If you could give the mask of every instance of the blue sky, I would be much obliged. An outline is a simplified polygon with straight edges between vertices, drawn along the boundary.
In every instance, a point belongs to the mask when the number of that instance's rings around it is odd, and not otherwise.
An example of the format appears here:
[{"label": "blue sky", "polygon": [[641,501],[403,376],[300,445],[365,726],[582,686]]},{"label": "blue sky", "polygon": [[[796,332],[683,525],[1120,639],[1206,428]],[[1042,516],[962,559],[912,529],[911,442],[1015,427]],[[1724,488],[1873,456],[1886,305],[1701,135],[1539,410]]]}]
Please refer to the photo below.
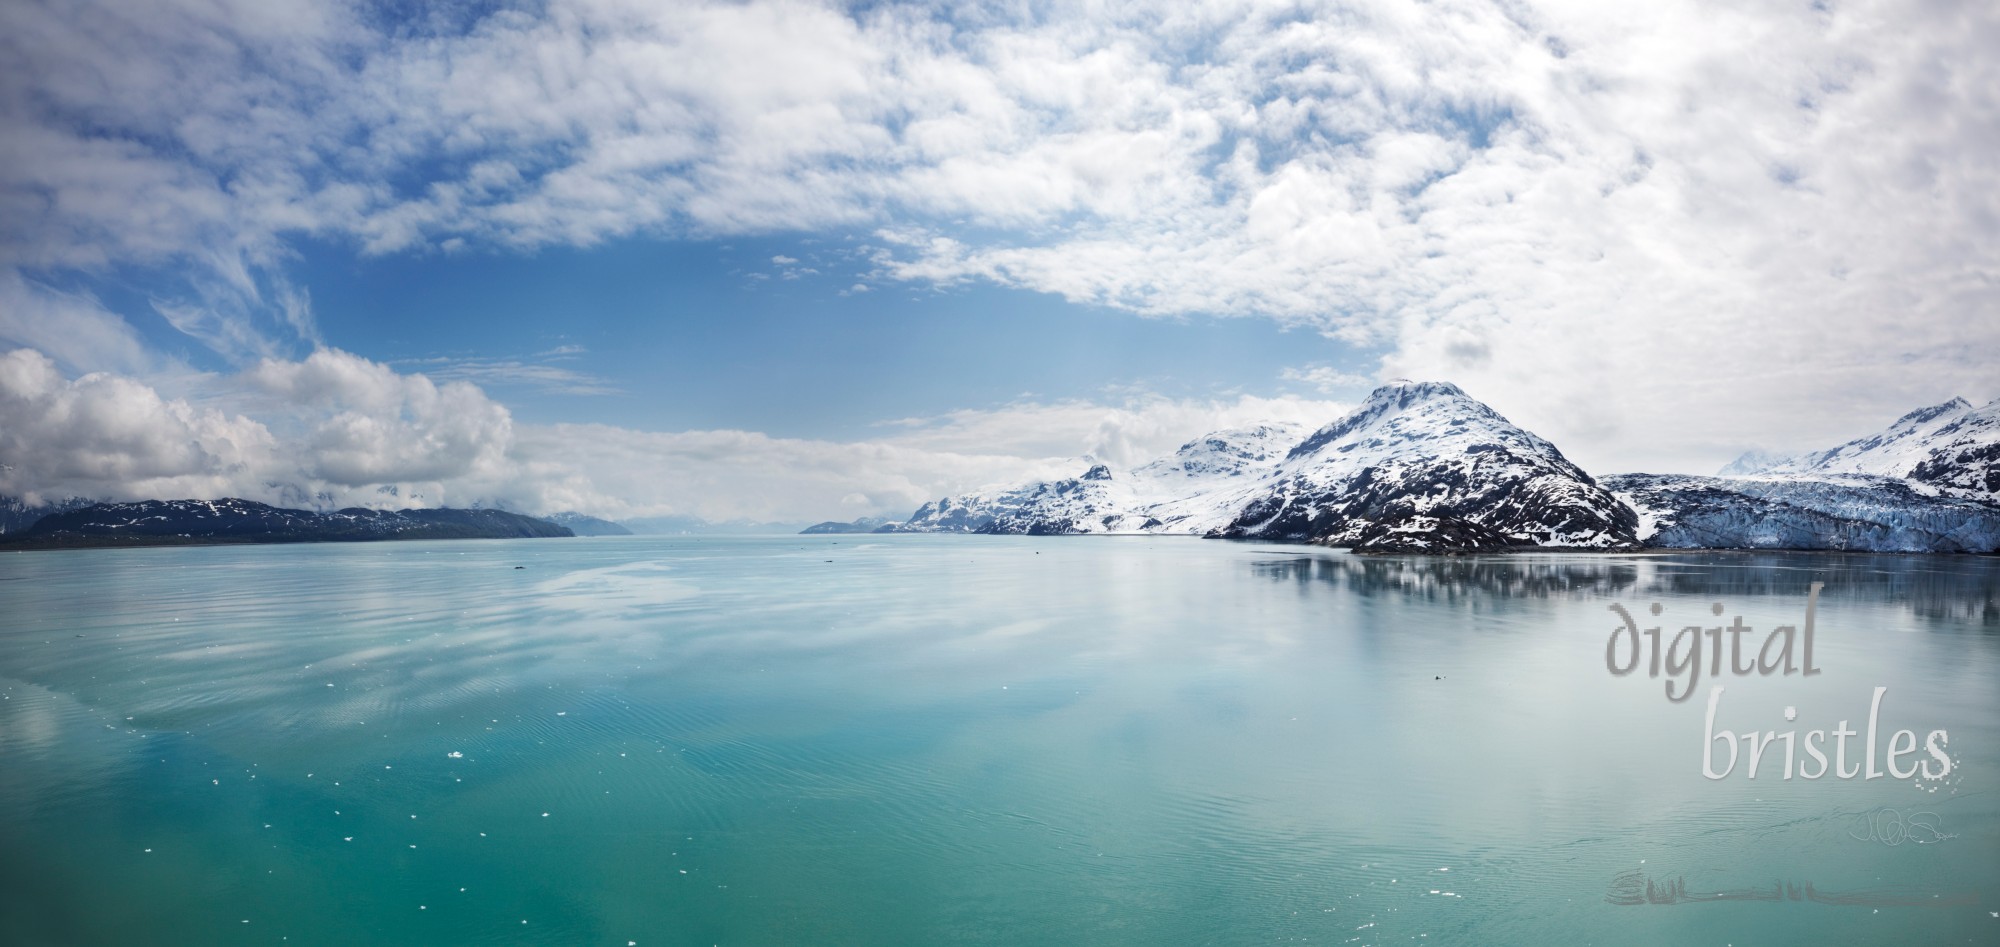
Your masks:
[{"label": "blue sky", "polygon": [[[1367,392],[1365,353],[1301,327],[1196,314],[1146,319],[1103,306],[1071,304],[1052,294],[976,283],[945,287],[873,281],[864,235],[691,239],[628,238],[585,249],[552,246],[525,253],[490,250],[362,256],[348,247],[301,240],[287,277],[310,290],[312,312],[322,343],[406,370],[473,381],[504,400],[517,418],[533,422],[596,422],[654,429],[739,428],[788,437],[865,438],[886,421],[937,416],[966,406],[1094,398],[1134,390],[1180,397],[1225,396],[1240,392],[1318,394],[1325,386],[1282,375],[1305,362],[1348,363],[1352,377],[1335,388],[1352,397]],[[153,299],[187,293],[172,269],[136,268],[107,275],[69,274],[68,289],[95,295],[130,321],[151,346],[208,372],[234,369],[229,353],[206,346],[154,310]],[[288,339],[285,355],[309,355],[312,343]]]},{"label": "blue sky", "polygon": [[9,3],[0,27],[0,493],[39,496],[241,495],[293,502],[386,502],[389,494],[551,511],[784,519],[900,513],[941,492],[1070,472],[1087,458],[1135,464],[1206,431],[1268,419],[1322,424],[1387,377],[1451,379],[1597,472],[1712,470],[1741,450],[1821,447],[1873,429],[1917,405],[1998,396],[2000,139],[1999,15],[1981,3],[1584,4],[1328,0],[972,6],[568,0],[406,8],[314,0],[168,0],[146,3]]},{"label": "blue sky", "polygon": [[507,399],[517,417],[533,421],[592,421],[660,429],[739,428],[792,437],[865,438],[880,422],[1016,401],[1086,398],[1136,388],[1180,397],[1312,387],[1278,379],[1288,365],[1344,354],[1348,348],[1304,330],[1287,331],[1270,321],[1205,317],[1142,319],[1101,307],[1072,305],[1048,294],[976,284],[946,288],[874,283],[847,239],[779,238],[693,241],[627,240],[585,251],[563,248],[528,254],[475,254],[443,259],[400,257],[359,261],[333,250],[326,263],[299,268],[316,288],[313,305],[329,344],[380,360],[446,375],[463,364],[495,359],[559,368],[581,378],[508,381],[506,370],[487,371],[474,379]]}]

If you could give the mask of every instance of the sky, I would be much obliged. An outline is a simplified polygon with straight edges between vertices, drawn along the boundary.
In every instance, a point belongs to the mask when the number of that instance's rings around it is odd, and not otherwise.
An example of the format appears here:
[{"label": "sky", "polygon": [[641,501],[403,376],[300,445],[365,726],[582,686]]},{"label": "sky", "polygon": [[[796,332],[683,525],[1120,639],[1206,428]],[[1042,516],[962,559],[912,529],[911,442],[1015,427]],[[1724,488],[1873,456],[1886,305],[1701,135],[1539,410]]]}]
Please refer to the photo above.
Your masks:
[{"label": "sky", "polygon": [[2000,9],[1986,2],[1050,2],[959,4],[569,0],[426,5],[257,0],[0,4],[0,494],[31,499],[243,496],[296,505],[496,505],[528,512],[794,521],[897,514],[951,492],[1152,459],[1208,431],[1272,420],[1327,424],[1391,377],[1451,380],[1594,472],[1712,472],[1742,451],[1823,448],[1872,431],[1920,405],[2000,397]]}]

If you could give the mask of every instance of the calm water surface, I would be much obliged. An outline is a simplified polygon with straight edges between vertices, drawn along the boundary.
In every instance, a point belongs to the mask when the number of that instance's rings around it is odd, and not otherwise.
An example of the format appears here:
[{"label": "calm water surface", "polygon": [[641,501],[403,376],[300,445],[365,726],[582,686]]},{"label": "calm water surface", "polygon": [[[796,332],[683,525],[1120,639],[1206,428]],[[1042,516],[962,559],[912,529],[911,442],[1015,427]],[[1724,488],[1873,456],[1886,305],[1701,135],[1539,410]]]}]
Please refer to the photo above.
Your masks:
[{"label": "calm water surface", "polygon": [[[0,553],[0,943],[31,944],[1541,944],[2000,943],[2000,560],[1964,557],[1682,555],[1368,559],[1315,549],[1170,538],[847,537],[635,538]],[[1603,662],[1617,602],[1646,624],[1774,625],[1800,622],[1816,580],[1816,677],[1724,677],[1717,725],[1736,730],[1863,729],[1878,685],[1882,731],[1947,729],[1955,771],[1941,780],[1702,777],[1705,697],[1670,703],[1662,679],[1611,676]],[[1684,903],[1614,904],[1649,880]],[[1714,892],[1775,892],[1776,897],[1698,904]]]}]

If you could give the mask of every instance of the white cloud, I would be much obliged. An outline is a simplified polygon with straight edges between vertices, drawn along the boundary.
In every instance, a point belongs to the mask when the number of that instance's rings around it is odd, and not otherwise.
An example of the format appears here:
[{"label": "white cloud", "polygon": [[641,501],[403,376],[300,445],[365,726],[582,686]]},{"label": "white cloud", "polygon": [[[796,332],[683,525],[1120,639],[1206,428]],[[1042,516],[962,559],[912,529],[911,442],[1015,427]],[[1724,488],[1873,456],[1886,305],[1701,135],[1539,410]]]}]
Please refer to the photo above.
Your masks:
[{"label": "white cloud", "polygon": [[378,363],[329,348],[298,362],[265,360],[243,375],[252,388],[272,396],[305,418],[304,469],[310,478],[347,488],[401,482],[437,482],[494,477],[506,473],[513,428],[510,413],[470,382],[456,381],[438,385],[422,374],[404,375]]},{"label": "white cloud", "polygon": [[34,350],[18,349],[0,355],[0,492],[36,502],[75,495],[128,497],[215,497],[250,485],[263,492],[263,479],[276,468],[275,441],[266,427],[246,418],[192,407],[184,400],[165,400],[151,387],[126,377],[98,372],[66,380],[51,360]]},{"label": "white cloud", "polygon": [[474,384],[406,373],[335,349],[297,361],[266,360],[241,373],[182,383],[201,397],[168,397],[144,381],[103,372],[70,379],[42,354],[24,348],[0,356],[0,494],[49,499],[75,495],[116,499],[236,496],[303,507],[497,505],[539,514],[573,510],[611,517],[690,515],[716,520],[796,521],[908,512],[924,501],[964,490],[1081,473],[1088,457],[1126,465],[1149,460],[1212,430],[1271,420],[1321,424],[1343,413],[1339,404],[1290,398],[1169,399],[1140,393],[1108,403],[1029,403],[884,424],[877,439],[842,443],[727,430],[662,433],[593,424],[522,425]]},{"label": "white cloud", "polygon": [[12,3],[1,7],[0,266],[39,268],[195,258],[249,303],[162,308],[195,335],[248,361],[316,338],[285,297],[229,275],[236,265],[270,277],[296,235],[351,241],[366,252],[593,243],[633,233],[678,235],[858,228],[882,232],[872,281],[991,281],[1151,315],[1246,314],[1309,327],[1381,354],[1383,374],[1454,378],[1597,469],[1709,466],[1741,446],[1805,447],[1851,436],[1922,402],[1998,395],[1990,366],[2000,349],[2000,99],[2000,10],[1975,0],[1772,5],[1413,2],[1060,3],[953,16],[895,5],[851,13],[815,2],[685,3],[571,0],[382,35],[333,5]]},{"label": "white cloud", "polygon": [[1194,438],[1216,431],[1282,420],[1318,427],[1342,416],[1351,405],[1294,398],[1267,398],[1245,395],[1214,399],[1173,399],[1142,393],[1107,403],[1072,401],[1049,403],[1024,402],[995,408],[960,410],[939,417],[902,419],[886,423],[889,443],[944,453],[1048,458],[1065,462],[1043,475],[1071,476],[1076,460],[1087,457],[1122,466],[1133,466],[1161,457]]}]

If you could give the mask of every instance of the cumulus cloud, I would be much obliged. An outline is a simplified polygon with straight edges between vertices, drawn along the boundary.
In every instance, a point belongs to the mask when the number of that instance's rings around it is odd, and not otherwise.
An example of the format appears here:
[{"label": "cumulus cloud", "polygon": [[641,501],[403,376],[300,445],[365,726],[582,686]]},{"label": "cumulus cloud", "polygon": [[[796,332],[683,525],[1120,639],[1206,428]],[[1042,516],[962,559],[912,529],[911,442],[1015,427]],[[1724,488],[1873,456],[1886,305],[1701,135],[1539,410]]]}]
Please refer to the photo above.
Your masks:
[{"label": "cumulus cloud", "polygon": [[310,478],[344,487],[413,481],[432,482],[493,476],[505,470],[513,431],[511,414],[476,386],[462,380],[438,385],[422,374],[403,375],[384,365],[336,350],[322,350],[299,362],[264,360],[244,375],[249,385],[305,417],[305,471]]},{"label": "cumulus cloud", "polygon": [[190,406],[185,400],[164,400],[152,387],[132,379],[100,372],[66,380],[52,360],[34,350],[18,349],[0,355],[0,491],[34,503],[72,496],[129,498],[164,497],[212,497],[239,492],[245,487],[264,494],[264,479],[278,468],[277,445],[269,429],[254,420]]},{"label": "cumulus cloud", "polygon": [[1977,0],[1860,0],[1836,4],[1590,3],[1362,0],[1053,3],[961,14],[903,5],[559,0],[477,16],[444,13],[385,31],[344,4],[87,1],[0,6],[0,123],[0,265],[26,269],[195,258],[248,303],[162,306],[173,323],[248,362],[292,351],[243,327],[287,321],[270,281],[298,236],[345,241],[367,254],[586,244],[637,233],[675,236],[846,228],[875,233],[871,282],[995,282],[1158,317],[1200,313],[1270,318],[1322,332],[1379,359],[1383,374],[1454,378],[1596,468],[1703,467],[1752,442],[1787,448],[1830,442],[1952,393],[1989,399],[2000,338],[2000,186],[1999,11]]},{"label": "cumulus cloud", "polygon": [[1079,474],[1090,458],[1128,465],[1148,460],[1206,432],[1273,419],[1320,424],[1341,414],[1342,404],[1292,398],[1170,399],[1136,392],[1108,402],[1027,403],[884,423],[881,436],[856,443],[777,437],[743,431],[650,432],[597,424],[523,425],[469,381],[436,381],[337,350],[323,350],[299,361],[266,360],[238,374],[200,378],[199,397],[167,397],[143,380],[101,372],[68,379],[51,359],[31,349],[0,354],[0,493],[39,501],[72,496],[119,499],[240,496],[274,503],[313,507],[496,506],[538,514],[574,510],[610,517],[689,515],[715,520],[793,521],[906,512],[930,498],[977,488]]}]

